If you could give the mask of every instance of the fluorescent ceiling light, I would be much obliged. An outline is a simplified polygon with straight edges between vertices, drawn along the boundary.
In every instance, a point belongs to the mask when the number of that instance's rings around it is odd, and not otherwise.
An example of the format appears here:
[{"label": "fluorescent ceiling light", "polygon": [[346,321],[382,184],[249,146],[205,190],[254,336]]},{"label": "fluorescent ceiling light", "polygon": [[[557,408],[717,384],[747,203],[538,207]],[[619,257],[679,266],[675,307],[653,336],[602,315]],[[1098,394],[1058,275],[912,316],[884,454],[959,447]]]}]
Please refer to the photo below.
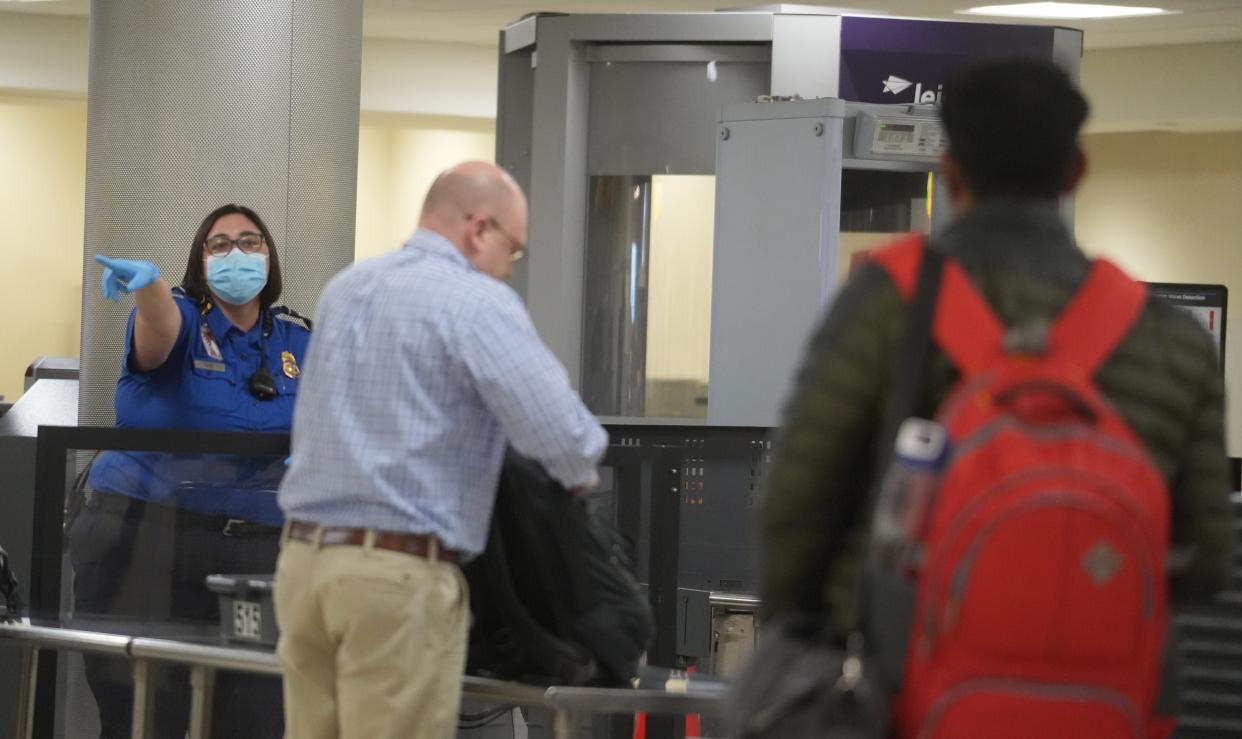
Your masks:
[{"label": "fluorescent ceiling light", "polygon": [[1172,14],[1176,12],[1154,7],[1138,7],[1084,3],[1054,2],[1031,2],[1027,3],[982,6],[959,11],[956,13],[982,15],[1045,19],[1094,19],[1135,17]]}]

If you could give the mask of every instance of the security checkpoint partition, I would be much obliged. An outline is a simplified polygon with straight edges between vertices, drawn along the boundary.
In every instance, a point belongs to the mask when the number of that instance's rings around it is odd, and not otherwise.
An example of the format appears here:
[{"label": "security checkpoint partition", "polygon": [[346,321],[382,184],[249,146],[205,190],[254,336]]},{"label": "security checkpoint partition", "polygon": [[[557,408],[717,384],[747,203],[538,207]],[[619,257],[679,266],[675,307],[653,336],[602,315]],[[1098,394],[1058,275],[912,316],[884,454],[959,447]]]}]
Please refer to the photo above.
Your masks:
[{"label": "security checkpoint partition", "polygon": [[909,231],[926,231],[939,227],[949,211],[946,192],[932,171],[944,145],[944,137],[931,105],[871,105],[826,98],[816,100],[761,102],[724,106],[718,128],[716,214],[708,423],[775,425],[806,342],[844,277],[851,258]]},{"label": "security checkpoint partition", "polygon": [[[37,444],[29,593],[30,619],[33,624],[139,637],[176,640],[209,648],[223,643],[218,615],[207,616],[202,606],[218,600],[204,582],[215,566],[256,574],[274,572],[279,530],[236,519],[217,531],[233,546],[219,546],[219,540],[206,537],[203,524],[226,498],[236,503],[239,496],[272,508],[289,450],[288,435],[152,429],[125,429],[40,425]],[[83,656],[45,651],[38,654],[37,677],[32,687],[34,710],[27,725],[33,737],[84,736],[99,729],[98,703]],[[141,470],[146,482],[134,491],[148,496],[144,502],[99,490],[90,470],[108,466],[112,469]],[[278,715],[279,682],[256,678],[230,708],[259,715]],[[127,692],[123,683],[131,665],[125,652],[94,655],[94,669],[111,676],[104,701],[114,703]],[[169,716],[190,708],[188,679],[171,680],[162,675],[151,679],[186,702],[162,706]],[[153,703],[147,700],[134,715],[141,720],[153,719]],[[203,561],[208,548],[218,548],[211,562]],[[252,623],[261,632],[272,624]]]},{"label": "security checkpoint partition", "polygon": [[[239,496],[274,503],[289,452],[288,434],[39,426],[35,463],[30,575],[23,583],[29,596],[29,620],[37,628],[99,636],[99,643],[122,644],[120,649],[60,644],[66,651],[29,654],[27,703],[34,709],[0,717],[0,735],[7,736],[16,717],[32,737],[85,736],[98,732],[97,704],[84,664],[109,662],[117,674],[142,677],[133,720],[158,734],[171,704],[152,712],[174,680],[148,671],[156,665],[186,664],[205,669],[258,674],[253,683],[275,691],[239,691],[235,674],[216,684],[214,672],[190,676],[196,680],[211,678],[205,687],[183,677],[175,687],[189,714],[185,719],[200,728],[209,721],[214,693],[217,725],[230,713],[244,709],[260,716],[280,715],[278,669],[271,657],[275,634],[268,589],[277,554],[275,540],[259,539],[254,523],[230,519],[222,532],[245,565],[219,564],[235,556],[221,550],[204,563],[202,517],[221,501]],[[687,466],[705,455],[701,439],[688,450],[682,433],[638,437],[623,427],[608,427],[613,440],[601,463],[603,484],[584,498],[590,513],[616,529],[626,543],[657,620],[657,634],[648,651],[652,664],[670,666],[678,649],[677,600],[679,496],[696,472]],[[679,696],[562,686],[533,703],[560,714],[618,713],[630,710],[675,711]],[[141,467],[149,478],[146,502],[128,504],[121,531],[90,522],[91,513],[107,513],[120,496],[99,492],[89,470],[120,462]],[[470,697],[490,702],[530,704],[529,695],[544,695],[533,686],[467,677],[464,684]],[[608,720],[602,717],[588,725],[567,727],[555,736],[606,738]],[[221,604],[217,614],[185,609],[187,595]],[[129,646],[157,642],[172,649],[141,656]],[[707,553],[690,550],[690,565],[701,567]],[[710,711],[715,699],[700,692],[701,710]],[[94,597],[81,586],[111,591],[107,598]],[[733,433],[726,441],[735,445],[746,436]],[[125,543],[126,552],[101,557]]]},{"label": "security checkpoint partition", "polygon": [[[964,61],[988,55],[1026,54],[1054,60],[1077,78],[1082,32],[1062,29],[804,12],[743,11],[710,13],[535,15],[510,25],[500,33],[497,161],[516,176],[530,196],[530,257],[519,264],[513,280],[539,330],[595,413],[610,422],[640,424],[659,418],[712,426],[773,427],[808,330],[835,291],[847,256],[895,233],[932,228],[945,211],[929,178],[937,146],[913,157],[881,151],[859,156],[852,147],[862,108],[837,109],[820,99],[906,107],[892,113],[935,123],[915,105],[934,105],[946,75]],[[741,130],[759,126],[728,126],[721,114],[755,120],[821,116],[826,135],[751,141]],[[814,114],[775,107],[797,97],[826,107]],[[760,98],[776,99],[765,112],[737,113]]]}]

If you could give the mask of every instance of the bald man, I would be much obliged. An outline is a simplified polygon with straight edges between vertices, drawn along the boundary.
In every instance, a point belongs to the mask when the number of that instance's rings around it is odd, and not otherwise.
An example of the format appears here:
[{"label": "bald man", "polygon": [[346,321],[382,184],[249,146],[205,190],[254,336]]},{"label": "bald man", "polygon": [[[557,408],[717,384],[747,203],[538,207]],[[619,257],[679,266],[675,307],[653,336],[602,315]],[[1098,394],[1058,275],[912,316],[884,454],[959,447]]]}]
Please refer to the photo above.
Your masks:
[{"label": "bald man", "polygon": [[505,445],[537,460],[567,488],[587,489],[597,484],[596,465],[606,446],[607,436],[572,389],[565,371],[540,340],[517,294],[503,282],[526,249],[527,205],[520,188],[507,173],[490,164],[469,161],[439,175],[426,197],[417,230],[400,251],[348,267],[327,285],[318,304],[315,338],[308,352],[294,418],[292,459],[277,499],[288,520],[277,569],[275,600],[281,633],[278,652],[284,671],[286,726],[288,739],[453,737],[456,731],[469,616],[467,587],[458,565],[484,550]]}]

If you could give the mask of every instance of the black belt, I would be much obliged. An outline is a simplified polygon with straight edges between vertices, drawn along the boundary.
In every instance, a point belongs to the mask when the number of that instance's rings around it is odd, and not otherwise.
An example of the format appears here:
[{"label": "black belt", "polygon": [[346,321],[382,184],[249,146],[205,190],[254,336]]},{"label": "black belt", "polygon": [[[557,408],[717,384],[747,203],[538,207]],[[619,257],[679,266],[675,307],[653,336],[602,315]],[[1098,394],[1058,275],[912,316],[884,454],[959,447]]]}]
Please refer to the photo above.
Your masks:
[{"label": "black belt", "polygon": [[[216,530],[224,536],[232,538],[263,536],[279,537],[281,527],[227,516],[223,514],[211,514],[183,509],[175,509],[178,515],[191,518],[196,527]],[[92,492],[85,508],[120,515],[127,515],[135,505],[145,506],[149,501],[116,493],[101,493]]]}]

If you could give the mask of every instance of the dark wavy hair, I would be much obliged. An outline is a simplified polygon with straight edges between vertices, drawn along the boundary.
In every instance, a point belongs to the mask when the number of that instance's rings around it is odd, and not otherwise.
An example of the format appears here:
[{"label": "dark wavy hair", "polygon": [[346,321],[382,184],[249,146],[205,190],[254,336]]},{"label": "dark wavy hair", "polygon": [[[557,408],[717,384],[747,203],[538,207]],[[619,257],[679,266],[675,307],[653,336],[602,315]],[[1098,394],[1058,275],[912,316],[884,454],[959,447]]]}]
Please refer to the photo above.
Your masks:
[{"label": "dark wavy hair", "polygon": [[207,236],[214,225],[221,217],[232,214],[241,214],[253,222],[258,228],[269,250],[268,259],[269,271],[267,283],[259,294],[260,307],[264,309],[269,308],[279,300],[282,292],[282,282],[280,264],[276,246],[269,230],[263,220],[250,208],[234,204],[227,204],[216,209],[206,216],[195,233],[181,287],[188,296],[203,304],[213,298],[207,283],[203,260],[204,247]]}]

